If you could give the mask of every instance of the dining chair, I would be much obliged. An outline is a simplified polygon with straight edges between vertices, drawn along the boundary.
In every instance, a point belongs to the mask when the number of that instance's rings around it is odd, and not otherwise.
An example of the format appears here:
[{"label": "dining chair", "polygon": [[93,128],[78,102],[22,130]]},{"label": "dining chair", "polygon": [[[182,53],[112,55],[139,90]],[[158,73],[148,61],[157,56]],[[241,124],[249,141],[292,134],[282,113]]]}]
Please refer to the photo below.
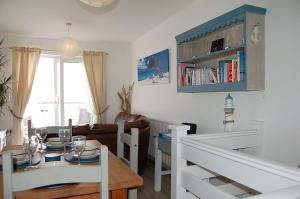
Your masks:
[{"label": "dining chair", "polygon": [[[124,132],[124,122],[119,122],[118,124],[117,143],[117,156],[126,163],[127,163],[134,172],[137,173],[138,167],[138,147],[139,133],[138,128],[131,128],[131,134],[128,134]],[[124,155],[124,144],[128,144],[130,148],[130,152],[129,156],[130,160],[126,159]],[[136,199],[137,197],[137,189],[133,189],[129,190],[129,199]]]},{"label": "dining chair", "polygon": [[100,182],[100,192],[101,199],[109,199],[108,180],[108,148],[104,145],[100,145],[100,165],[73,165],[69,164],[62,166],[42,167],[38,169],[20,172],[14,172],[13,167],[13,161],[11,152],[9,151],[4,152],[2,157],[3,159],[4,199],[13,199],[15,192],[26,190],[39,187],[47,186],[55,184],[74,183],[83,183]]},{"label": "dining chair", "polygon": [[[62,129],[69,129],[71,133],[71,137],[72,135],[72,119],[69,119],[68,122],[68,126],[45,126],[46,129],[47,127],[48,134],[58,134],[59,130]],[[28,135],[29,137],[35,134],[35,128],[32,128],[32,121],[30,120],[28,120]]]}]

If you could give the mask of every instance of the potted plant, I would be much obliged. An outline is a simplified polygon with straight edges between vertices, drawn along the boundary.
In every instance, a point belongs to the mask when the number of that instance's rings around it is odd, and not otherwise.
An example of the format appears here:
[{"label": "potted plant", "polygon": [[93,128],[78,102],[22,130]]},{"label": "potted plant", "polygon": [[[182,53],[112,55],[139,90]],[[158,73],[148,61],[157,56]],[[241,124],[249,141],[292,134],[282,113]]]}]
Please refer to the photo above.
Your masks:
[{"label": "potted plant", "polygon": [[9,83],[11,79],[11,74],[9,77],[5,77],[1,70],[3,70],[3,68],[7,63],[6,55],[2,52],[3,47],[1,47],[3,43],[4,39],[0,40],[0,74],[0,113],[4,112],[3,111],[4,106],[6,105],[9,93],[9,88],[10,90]]}]

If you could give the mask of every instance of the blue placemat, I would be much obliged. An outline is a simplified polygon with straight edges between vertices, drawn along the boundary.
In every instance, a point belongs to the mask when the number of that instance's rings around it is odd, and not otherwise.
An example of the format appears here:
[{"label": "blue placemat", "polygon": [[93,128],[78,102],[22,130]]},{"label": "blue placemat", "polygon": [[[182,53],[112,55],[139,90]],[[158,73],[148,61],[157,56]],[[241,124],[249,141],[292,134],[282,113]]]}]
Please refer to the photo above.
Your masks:
[{"label": "blue placemat", "polygon": [[55,153],[50,153],[48,154],[47,154],[43,157],[45,157],[45,162],[57,161],[61,161],[61,154]]},{"label": "blue placemat", "polygon": [[59,151],[64,150],[64,146],[47,146],[46,150],[49,151]]},{"label": "blue placemat", "polygon": [[[64,150],[64,146],[57,146],[45,145],[47,146],[46,150],[49,151],[59,151]],[[66,147],[66,149],[70,149],[71,148],[71,144],[67,144]]]},{"label": "blue placemat", "polygon": [[[73,156],[74,155],[70,154],[68,155],[67,155],[64,157],[66,161],[73,163],[78,163],[78,158]],[[99,162],[99,154],[98,156],[88,159],[80,159],[80,162],[83,163]]]},{"label": "blue placemat", "polygon": [[[23,169],[27,167],[28,165],[29,167],[29,160],[21,164],[18,164],[14,163],[14,169]],[[39,156],[34,156],[32,159],[32,165],[36,165],[40,163],[41,159],[41,157]],[[2,165],[1,163],[0,168],[2,171]]]}]

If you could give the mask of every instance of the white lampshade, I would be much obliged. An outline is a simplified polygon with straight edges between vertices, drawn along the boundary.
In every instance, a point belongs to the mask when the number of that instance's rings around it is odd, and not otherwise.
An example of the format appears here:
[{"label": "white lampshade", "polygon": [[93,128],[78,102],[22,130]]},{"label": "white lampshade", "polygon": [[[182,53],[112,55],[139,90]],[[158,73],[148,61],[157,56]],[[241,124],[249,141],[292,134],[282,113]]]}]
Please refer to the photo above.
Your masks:
[{"label": "white lampshade", "polygon": [[77,41],[75,40],[71,37],[67,36],[60,39],[57,44],[57,50],[58,54],[62,56],[64,58],[72,58],[80,54],[80,50],[78,46]]},{"label": "white lampshade", "polygon": [[81,2],[85,4],[93,7],[97,7],[98,8],[107,6],[113,3],[115,0],[80,0]]}]

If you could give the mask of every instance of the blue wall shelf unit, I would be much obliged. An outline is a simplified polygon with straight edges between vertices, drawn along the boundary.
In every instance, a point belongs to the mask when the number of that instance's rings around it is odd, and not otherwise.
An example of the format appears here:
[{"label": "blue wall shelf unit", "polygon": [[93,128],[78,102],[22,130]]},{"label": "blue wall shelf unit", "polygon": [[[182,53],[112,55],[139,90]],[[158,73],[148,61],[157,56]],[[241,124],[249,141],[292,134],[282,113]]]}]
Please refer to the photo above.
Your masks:
[{"label": "blue wall shelf unit", "polygon": [[255,90],[264,90],[265,84],[265,19],[266,9],[249,5],[242,6],[200,25],[175,37],[177,42],[177,92],[187,93],[206,92],[250,91]]}]

